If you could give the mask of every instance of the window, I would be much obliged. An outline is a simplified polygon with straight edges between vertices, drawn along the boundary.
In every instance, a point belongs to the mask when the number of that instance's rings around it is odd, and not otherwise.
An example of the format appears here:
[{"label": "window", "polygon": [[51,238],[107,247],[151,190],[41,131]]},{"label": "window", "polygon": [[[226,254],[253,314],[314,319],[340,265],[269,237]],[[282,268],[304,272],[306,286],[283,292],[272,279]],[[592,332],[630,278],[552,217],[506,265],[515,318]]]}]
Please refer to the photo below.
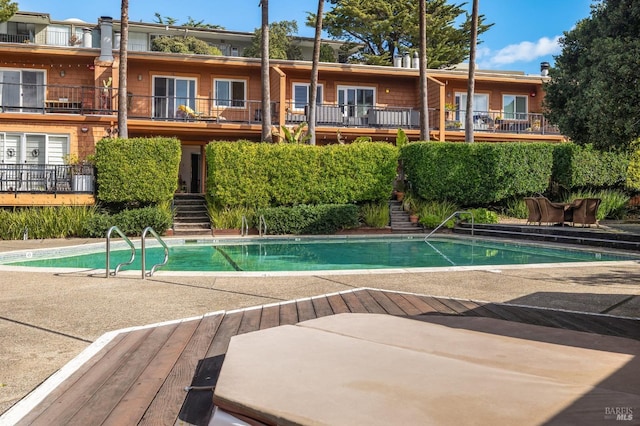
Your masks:
[{"label": "window", "polygon": [[505,119],[518,120],[527,120],[528,116],[528,111],[527,104],[528,98],[527,96],[509,95],[503,95],[503,114]]},{"label": "window", "polygon": [[[475,129],[486,129],[490,117],[489,110],[489,96],[486,94],[474,94],[473,101],[473,121]],[[461,124],[460,128],[464,128],[466,120],[467,94],[463,92],[455,92],[455,101],[456,109],[455,120]]]},{"label": "window", "polygon": [[375,105],[375,89],[368,87],[354,87],[338,86],[338,103],[343,109],[343,113],[347,118],[356,117],[362,117],[366,116],[369,109]]},{"label": "window", "polygon": [[227,80],[217,79],[213,81],[215,87],[214,104],[217,106],[241,108],[245,108],[246,94],[246,84],[244,80]]},{"label": "window", "polygon": [[32,134],[24,133],[0,133],[0,162],[6,164],[39,164],[60,165],[64,164],[64,160],[69,152],[69,135],[63,135]]},{"label": "window", "polygon": [[7,69],[0,69],[0,103],[4,111],[27,112],[39,112],[44,106],[44,72],[40,71]]},{"label": "window", "polygon": [[153,116],[156,118],[176,118],[179,106],[183,105],[187,106],[193,110],[196,110],[196,101],[195,97],[196,89],[196,80],[176,77],[166,77],[156,76],[154,79],[154,107]]},{"label": "window", "polygon": [[[310,84],[306,83],[293,83],[293,106],[294,110],[303,110],[308,105],[309,101],[309,92]],[[323,101],[323,86],[320,84],[318,84],[316,94],[316,105],[322,105]]]}]

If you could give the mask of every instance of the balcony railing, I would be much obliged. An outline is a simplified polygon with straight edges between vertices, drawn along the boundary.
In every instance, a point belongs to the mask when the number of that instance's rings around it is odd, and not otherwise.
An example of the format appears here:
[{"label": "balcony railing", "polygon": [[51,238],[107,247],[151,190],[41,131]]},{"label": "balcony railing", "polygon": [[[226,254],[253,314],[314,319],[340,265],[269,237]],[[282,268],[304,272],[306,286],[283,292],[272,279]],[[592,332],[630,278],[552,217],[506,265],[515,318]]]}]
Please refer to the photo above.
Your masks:
[{"label": "balcony railing", "polygon": [[[474,111],[473,118],[474,131],[479,132],[523,133],[530,134],[547,134],[558,135],[560,132],[557,126],[552,124],[541,113],[511,113],[484,111]],[[445,126],[447,131],[465,131],[466,111],[445,111]]]},{"label": "balcony railing", "polygon": [[[116,88],[81,86],[39,85],[0,83],[0,112],[116,115],[118,102],[118,92]],[[260,100],[220,99],[200,97],[147,96],[128,93],[127,98],[128,116],[133,119],[141,119],[183,122],[205,122],[223,124],[260,124],[262,120],[262,108]],[[417,108],[388,106],[319,104],[316,110],[316,122],[318,127],[402,128],[413,129],[420,127],[420,112]],[[473,115],[474,132],[494,132],[560,135],[558,128],[547,121],[541,113],[510,113],[491,111],[475,111]],[[272,102],[272,125],[297,125],[308,121],[308,108],[307,104]],[[445,118],[445,131],[464,131],[465,111],[442,111],[438,109],[429,109],[429,127],[433,130],[439,130],[441,113]],[[285,107],[283,124],[279,122],[281,104]]]},{"label": "balcony railing", "polygon": [[94,167],[90,165],[63,165],[41,164],[0,164],[0,193],[13,193],[17,194],[21,192],[40,193],[94,193]]}]

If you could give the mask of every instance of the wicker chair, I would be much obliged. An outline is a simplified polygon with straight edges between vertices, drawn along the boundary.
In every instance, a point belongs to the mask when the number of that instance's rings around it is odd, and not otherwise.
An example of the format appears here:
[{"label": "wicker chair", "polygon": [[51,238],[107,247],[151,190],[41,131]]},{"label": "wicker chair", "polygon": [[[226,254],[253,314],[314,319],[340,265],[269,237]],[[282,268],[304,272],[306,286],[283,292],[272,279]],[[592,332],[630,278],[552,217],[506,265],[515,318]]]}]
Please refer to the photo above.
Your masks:
[{"label": "wicker chair", "polygon": [[531,197],[525,197],[524,200],[528,210],[528,215],[527,224],[537,223],[539,226],[541,222],[541,213],[539,205],[535,198]]},{"label": "wicker chair", "polygon": [[602,199],[592,198],[586,198],[582,199],[577,199],[572,202],[573,220],[573,224],[581,224],[582,226],[594,224],[599,228],[599,224],[597,218],[597,211]]},{"label": "wicker chair", "polygon": [[568,208],[570,205],[559,203],[554,203],[544,197],[535,198],[540,208],[541,214],[541,218],[540,222],[547,223],[559,223],[563,226],[565,222],[573,222],[572,209]]}]

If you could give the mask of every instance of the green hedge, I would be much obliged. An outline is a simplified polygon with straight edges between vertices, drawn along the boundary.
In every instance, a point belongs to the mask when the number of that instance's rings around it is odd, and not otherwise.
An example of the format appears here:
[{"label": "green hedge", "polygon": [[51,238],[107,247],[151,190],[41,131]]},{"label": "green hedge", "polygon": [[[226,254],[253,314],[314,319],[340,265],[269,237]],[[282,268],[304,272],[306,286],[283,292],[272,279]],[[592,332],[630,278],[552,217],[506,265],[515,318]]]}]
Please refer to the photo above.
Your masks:
[{"label": "green hedge", "polygon": [[513,196],[522,196],[545,191],[548,186],[552,170],[554,145],[546,143],[510,143],[506,144],[478,143],[423,142],[408,144],[401,149],[400,156],[406,176],[415,192],[421,197],[427,200],[447,200],[463,206],[491,204]]},{"label": "green hedge", "polygon": [[627,171],[626,186],[629,189],[636,191],[640,191],[640,145],[636,145],[636,150],[631,154]]},{"label": "green hedge", "polygon": [[292,144],[269,144],[242,141],[238,142],[213,142],[208,145],[206,151],[208,168],[207,193],[217,207],[243,206],[259,208],[282,205],[311,204],[338,204],[385,200],[389,198],[396,173],[398,153],[397,147],[383,143],[357,143],[346,145],[313,146]]},{"label": "green hedge", "polygon": [[554,152],[553,181],[566,189],[591,188],[620,188],[624,186],[627,178],[627,169],[629,165],[629,154],[622,152],[606,152],[598,151],[589,146],[582,147],[571,143],[556,145]]},{"label": "green hedge", "polygon": [[143,138],[121,139],[103,139],[96,144],[96,153],[95,158],[97,173],[97,197],[100,202],[111,203],[121,203],[145,205],[170,200],[177,189],[179,164],[181,155],[181,145],[179,140],[174,138]]},{"label": "green hedge", "polygon": [[300,205],[289,207],[284,206],[267,208],[259,210],[258,215],[264,216],[268,234],[332,234],[342,229],[356,227],[359,225],[358,216],[359,210],[357,206],[352,204],[348,205],[328,205]]},{"label": "green hedge", "polygon": [[95,215],[87,220],[84,226],[84,233],[86,237],[104,238],[108,229],[112,226],[116,225],[124,233],[129,236],[140,236],[142,232],[146,227],[151,226],[155,232],[162,236],[172,225],[173,216],[171,210],[168,208],[157,206],[149,206],[144,208],[134,209],[126,209],[114,214],[103,213]]}]

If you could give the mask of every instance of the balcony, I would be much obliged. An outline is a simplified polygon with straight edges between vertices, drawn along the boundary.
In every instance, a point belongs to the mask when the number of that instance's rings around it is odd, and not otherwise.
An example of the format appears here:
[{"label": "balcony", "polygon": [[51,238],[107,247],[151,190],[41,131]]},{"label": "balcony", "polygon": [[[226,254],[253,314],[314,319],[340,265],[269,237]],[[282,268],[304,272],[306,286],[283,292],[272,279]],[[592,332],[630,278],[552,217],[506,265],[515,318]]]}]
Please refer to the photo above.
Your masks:
[{"label": "balcony", "polygon": [[94,167],[89,165],[65,165],[43,164],[10,164],[2,163],[0,167],[0,193],[13,193],[16,197],[21,193],[36,193],[59,194],[83,193],[94,194]]},{"label": "balcony", "polygon": [[[262,122],[262,108],[260,100],[231,99],[220,99],[201,97],[151,96],[129,93],[127,97],[128,117],[132,119],[173,122],[177,124],[184,122],[216,123],[223,126],[227,124],[258,125]],[[0,83],[1,102],[0,113],[23,113],[101,115],[113,116],[117,114],[118,92],[115,88],[76,86],[18,84]],[[420,129],[420,112],[417,108],[392,106],[319,104],[316,110],[317,128],[359,128],[372,130],[381,129]],[[542,113],[509,113],[493,111],[474,111],[474,131],[478,133],[526,134],[533,135],[560,135],[558,128],[547,121]],[[272,102],[272,125],[297,125],[308,122],[308,105],[291,102]],[[450,136],[465,131],[465,111],[429,110],[429,124],[432,131],[445,130]],[[444,130],[440,126],[442,113],[444,117]],[[285,109],[282,115],[280,109],[283,105]]]}]

